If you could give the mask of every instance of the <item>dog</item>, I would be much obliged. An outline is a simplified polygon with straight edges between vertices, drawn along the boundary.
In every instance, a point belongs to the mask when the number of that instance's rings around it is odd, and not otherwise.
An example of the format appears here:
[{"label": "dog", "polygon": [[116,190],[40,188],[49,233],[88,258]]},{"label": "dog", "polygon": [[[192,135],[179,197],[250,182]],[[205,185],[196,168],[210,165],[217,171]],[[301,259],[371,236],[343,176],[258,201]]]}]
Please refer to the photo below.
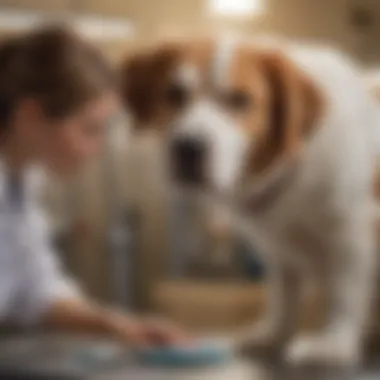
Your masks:
[{"label": "dog", "polygon": [[[137,128],[150,128],[160,133],[166,144],[172,179],[179,188],[189,191],[200,191],[230,207],[244,218],[244,229],[268,261],[269,303],[264,319],[236,340],[237,346],[264,349],[282,348],[285,358],[292,364],[330,364],[347,365],[359,362],[362,357],[364,340],[374,294],[374,280],[376,273],[375,195],[374,187],[379,149],[379,112],[374,100],[362,80],[362,69],[349,58],[334,48],[298,44],[286,41],[248,40],[241,38],[210,38],[202,40],[186,40],[163,43],[125,58],[121,70],[122,96]],[[313,281],[319,288],[326,306],[324,324],[315,333],[295,335],[300,308],[308,281]]]}]

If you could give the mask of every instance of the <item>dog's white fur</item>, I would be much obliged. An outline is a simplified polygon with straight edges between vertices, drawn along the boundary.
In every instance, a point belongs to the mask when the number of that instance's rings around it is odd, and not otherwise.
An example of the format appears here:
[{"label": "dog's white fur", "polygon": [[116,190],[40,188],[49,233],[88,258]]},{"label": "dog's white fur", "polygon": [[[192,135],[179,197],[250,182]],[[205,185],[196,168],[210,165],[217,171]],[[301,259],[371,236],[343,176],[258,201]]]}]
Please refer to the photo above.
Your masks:
[{"label": "dog's white fur", "polygon": [[[354,363],[360,358],[362,341],[373,293],[373,279],[376,266],[375,239],[373,231],[374,215],[373,178],[376,157],[379,152],[380,129],[378,112],[362,81],[360,70],[354,67],[350,60],[333,50],[297,46],[293,47],[288,46],[284,52],[293,62],[307,72],[328,100],[328,106],[318,128],[318,133],[304,149],[297,177],[273,209],[259,216],[253,215],[249,222],[251,230],[259,240],[254,239],[269,260],[271,296],[270,308],[265,321],[243,338],[244,343],[267,344],[291,331],[301,303],[302,293],[306,279],[314,278],[322,288],[328,304],[326,326],[314,336],[301,336],[291,341],[287,349],[287,358],[293,362],[315,361],[319,362]],[[233,187],[243,165],[247,148],[243,134],[224,110],[207,99],[202,99],[176,121],[176,134],[192,133],[212,144],[210,174],[216,188],[222,192],[228,191]],[[217,85],[225,86],[223,71],[228,70],[228,61],[233,58],[234,50],[231,44],[221,43],[216,68]],[[293,239],[294,230],[303,235],[303,239]]]}]

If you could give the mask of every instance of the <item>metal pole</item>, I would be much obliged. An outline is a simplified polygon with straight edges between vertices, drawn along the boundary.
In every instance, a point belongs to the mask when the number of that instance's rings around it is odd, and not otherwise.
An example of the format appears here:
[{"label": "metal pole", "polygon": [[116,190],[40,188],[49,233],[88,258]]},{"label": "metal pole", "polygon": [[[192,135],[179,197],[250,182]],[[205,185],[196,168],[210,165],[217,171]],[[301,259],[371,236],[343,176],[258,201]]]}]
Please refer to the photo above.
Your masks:
[{"label": "metal pole", "polygon": [[137,221],[132,220],[133,216],[129,214],[125,206],[122,191],[122,185],[120,178],[123,174],[119,165],[118,159],[122,156],[122,151],[125,147],[126,139],[122,132],[123,128],[127,129],[126,123],[123,117],[113,122],[107,140],[104,157],[104,169],[105,191],[108,227],[107,236],[109,259],[109,271],[110,283],[114,302],[120,306],[129,307],[133,306],[134,302],[134,273],[135,257],[134,253],[136,249],[134,235],[135,237],[135,226],[131,225]]}]

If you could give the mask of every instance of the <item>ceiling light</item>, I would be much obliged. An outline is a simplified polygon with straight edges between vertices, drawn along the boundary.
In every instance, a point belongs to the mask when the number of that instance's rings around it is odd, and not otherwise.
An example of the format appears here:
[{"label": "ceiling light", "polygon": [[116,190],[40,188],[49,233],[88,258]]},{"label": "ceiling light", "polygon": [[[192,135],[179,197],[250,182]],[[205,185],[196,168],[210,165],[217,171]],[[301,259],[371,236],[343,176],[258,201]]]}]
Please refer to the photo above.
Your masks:
[{"label": "ceiling light", "polygon": [[263,0],[208,0],[209,4],[209,9],[211,13],[219,16],[238,17],[247,17],[255,15],[260,14],[264,11],[263,6]]}]

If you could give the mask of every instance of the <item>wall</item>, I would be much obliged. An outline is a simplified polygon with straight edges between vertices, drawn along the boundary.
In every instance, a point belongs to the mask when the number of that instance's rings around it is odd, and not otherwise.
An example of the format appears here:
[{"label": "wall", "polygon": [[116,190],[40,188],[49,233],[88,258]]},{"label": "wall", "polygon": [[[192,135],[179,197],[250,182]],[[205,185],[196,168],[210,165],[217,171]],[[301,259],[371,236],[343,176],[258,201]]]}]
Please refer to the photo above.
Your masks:
[{"label": "wall", "polygon": [[[258,19],[252,19],[242,23],[233,23],[225,21],[217,22],[204,13],[204,0],[111,0],[107,1],[101,0],[1,0],[0,6],[41,9],[56,12],[64,11],[68,9],[98,13],[112,16],[127,17],[135,23],[137,32],[136,39],[140,41],[145,41],[166,33],[179,29],[183,32],[200,32],[217,28],[221,25],[249,32],[265,31],[284,34],[293,37],[324,39],[338,44],[348,51],[372,62],[380,58],[380,54],[377,44],[380,34],[380,1],[374,0],[263,0],[267,8],[266,15]],[[356,4],[369,8],[375,20],[374,26],[363,35],[353,32],[347,22],[349,7]],[[121,42],[110,49],[117,55],[123,50]]]}]

